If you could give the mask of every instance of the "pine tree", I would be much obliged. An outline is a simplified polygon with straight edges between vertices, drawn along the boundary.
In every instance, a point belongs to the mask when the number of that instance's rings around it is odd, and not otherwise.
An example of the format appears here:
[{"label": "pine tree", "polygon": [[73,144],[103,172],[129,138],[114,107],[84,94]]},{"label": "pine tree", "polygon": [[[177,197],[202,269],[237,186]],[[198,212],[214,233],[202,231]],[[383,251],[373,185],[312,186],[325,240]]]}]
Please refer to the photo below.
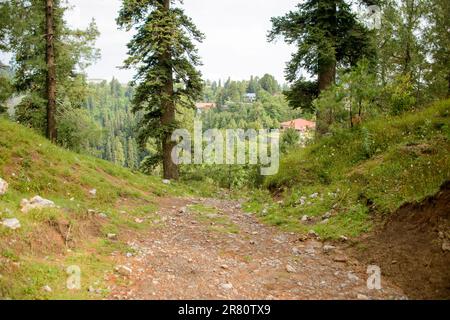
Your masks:
[{"label": "pine tree", "polygon": [[138,151],[137,144],[135,140],[135,139],[130,137],[129,139],[128,137],[127,150],[127,166],[132,169],[136,169],[138,165]]},{"label": "pine tree", "polygon": [[137,86],[135,95],[133,99],[134,111],[143,111],[143,119],[139,136],[141,145],[145,145],[149,138],[156,138],[160,146],[160,156],[163,163],[165,179],[178,179],[179,175],[178,166],[172,162],[171,153],[176,143],[171,140],[171,134],[177,126],[175,117],[178,104],[193,108],[197,98],[201,96],[202,88],[201,74],[195,68],[201,63],[192,40],[202,41],[203,35],[181,8],[170,6],[175,1],[165,0],[124,0],[117,22],[120,27],[130,30],[135,26],[137,33],[128,45],[129,51],[129,57],[125,62],[125,66],[130,67],[136,66],[138,70],[133,83]]},{"label": "pine tree", "polygon": [[[98,52],[93,46],[98,34],[96,26],[93,21],[86,30],[70,29],[64,19],[64,15],[68,8],[64,6],[64,2],[60,0],[8,0],[9,21],[5,27],[7,30],[6,37],[8,49],[12,54],[14,62],[14,86],[16,91],[24,97],[16,108],[16,117],[18,121],[33,127],[55,141],[57,128],[57,115],[62,116],[64,111],[60,110],[56,114],[56,105],[74,108],[84,106],[84,101],[86,84],[83,69],[98,57]],[[0,8],[6,4],[0,3]]]},{"label": "pine tree", "polygon": [[113,156],[114,160],[113,158],[114,163],[118,165],[123,166],[125,165],[125,157],[123,145],[120,138],[118,137],[117,136],[114,140]]},{"label": "pine tree", "polygon": [[47,108],[47,138],[55,144],[57,131],[56,124],[56,71],[55,50],[55,39],[57,36],[55,33],[55,5],[58,6],[58,0],[46,0],[46,74],[47,82],[46,86]]},{"label": "pine tree", "polygon": [[[308,0],[296,6],[298,10],[290,12],[282,17],[272,18],[273,27],[268,36],[269,41],[274,41],[277,37],[282,36],[288,44],[296,44],[298,48],[297,52],[293,54],[292,60],[288,63],[286,70],[286,78],[290,83],[294,84],[293,89],[298,90],[308,89],[303,92],[288,93],[287,97],[293,107],[300,107],[297,97],[310,93],[319,93],[331,86],[335,81],[337,65],[345,67],[354,66],[363,55],[369,56],[373,54],[368,30],[358,21],[345,0]],[[317,89],[311,88],[311,83],[306,82],[300,77],[303,68],[311,74],[318,77],[313,86]],[[326,125],[319,119],[327,117],[318,115],[318,132],[323,133],[327,131]]]},{"label": "pine tree", "polygon": [[430,76],[434,83],[435,86],[444,88],[435,93],[440,97],[445,96],[450,98],[450,1],[446,0],[431,0],[429,4],[428,11],[429,24],[426,36],[430,47],[430,51],[434,61]]},{"label": "pine tree", "polygon": [[107,139],[106,145],[105,148],[105,152],[104,159],[108,160],[113,162],[114,161],[114,157],[113,146],[114,144],[111,136],[110,135]]},{"label": "pine tree", "polygon": [[279,91],[279,86],[277,81],[276,80],[273,76],[269,74],[265,74],[259,81],[259,85],[262,86],[260,87],[271,94],[274,94]]}]

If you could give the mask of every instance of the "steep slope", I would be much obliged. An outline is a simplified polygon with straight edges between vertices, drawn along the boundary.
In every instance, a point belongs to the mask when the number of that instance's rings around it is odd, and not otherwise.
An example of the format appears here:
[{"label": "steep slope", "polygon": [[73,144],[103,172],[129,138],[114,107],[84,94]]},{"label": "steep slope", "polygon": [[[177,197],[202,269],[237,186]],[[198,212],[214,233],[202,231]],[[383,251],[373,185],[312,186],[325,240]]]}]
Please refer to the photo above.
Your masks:
[{"label": "steep slope", "polygon": [[[383,276],[400,286],[410,298],[427,299],[450,299],[449,277],[450,251],[450,216],[449,194],[450,166],[450,99],[418,111],[397,117],[389,117],[369,122],[357,128],[336,133],[302,150],[292,153],[282,162],[279,174],[266,180],[266,185],[279,200],[263,210],[262,220],[304,233],[312,229],[324,239],[337,240],[346,243],[348,251],[363,263],[376,265],[381,268]],[[254,210],[258,200],[248,206],[248,210]]]},{"label": "steep slope", "polygon": [[[63,266],[77,265],[83,269],[84,280],[102,278],[102,272],[112,268],[108,253],[115,251],[132,251],[126,244],[127,235],[141,232],[159,224],[159,218],[155,213],[158,208],[159,196],[177,196],[190,194],[201,191],[201,186],[188,187],[175,184],[165,185],[159,178],[146,176],[117,167],[105,161],[73,153],[52,145],[31,130],[0,118],[0,177],[10,185],[6,194],[0,196],[0,222],[14,218],[20,222],[21,227],[14,231],[0,224],[0,298],[64,298],[67,293],[62,280],[68,277]],[[54,202],[56,207],[22,213],[20,205],[22,199],[29,199],[38,195]],[[87,290],[69,293],[70,298],[87,298]],[[52,287],[52,293],[45,290],[45,286]]]},{"label": "steep slope", "polygon": [[357,243],[351,246],[351,250],[358,259],[369,264],[375,264],[381,267],[385,275],[400,285],[410,298],[423,299],[450,299],[450,182],[447,182],[438,194],[427,198],[419,203],[407,203],[396,212],[391,214],[383,226],[359,241],[362,246]]},{"label": "steep slope", "polygon": [[387,117],[366,123],[353,130],[343,130],[323,139],[307,148],[291,153],[283,160],[278,174],[266,180],[266,187],[282,199],[282,204],[275,204],[266,211],[265,220],[280,225],[284,225],[302,231],[313,229],[326,238],[338,238],[343,235],[348,236],[355,236],[370,229],[376,219],[393,212],[406,203],[419,201],[438,192],[443,183],[450,179],[450,100],[446,100],[419,111],[396,117]]}]

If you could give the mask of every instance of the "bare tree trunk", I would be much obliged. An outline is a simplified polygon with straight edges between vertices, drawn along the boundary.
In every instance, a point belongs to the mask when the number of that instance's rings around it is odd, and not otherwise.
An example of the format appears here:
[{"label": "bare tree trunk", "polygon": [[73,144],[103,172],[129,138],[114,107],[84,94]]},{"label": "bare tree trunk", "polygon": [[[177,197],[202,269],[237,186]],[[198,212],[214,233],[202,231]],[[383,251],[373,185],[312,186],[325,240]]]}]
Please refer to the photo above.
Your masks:
[{"label": "bare tree trunk", "polygon": [[49,140],[53,143],[55,143],[57,137],[56,120],[55,116],[56,112],[56,71],[55,56],[54,33],[54,0],[46,0],[46,55],[47,77],[47,136]]},{"label": "bare tree trunk", "polygon": [[448,86],[447,97],[448,98],[450,98],[450,73],[447,77]]},{"label": "bare tree trunk", "polygon": [[[335,83],[336,71],[336,61],[321,64],[320,61],[326,61],[329,59],[322,59],[319,57],[318,85],[319,89],[319,94],[328,88]],[[329,32],[327,36],[330,41],[334,43],[337,31],[337,5],[335,1],[331,2],[333,3],[328,3],[326,6],[322,7],[322,14],[327,18],[329,25]],[[328,132],[329,128],[333,121],[333,112],[330,108],[322,111],[316,111],[317,124],[316,125],[316,134],[320,136]]]},{"label": "bare tree trunk", "polygon": [[[176,107],[172,99],[174,93],[172,68],[170,64],[171,58],[170,48],[166,48],[169,49],[163,53],[161,61],[166,71],[167,80],[164,89],[164,95],[166,96],[163,108],[163,114],[161,120],[161,124],[165,127],[172,125],[175,121],[176,111]],[[172,160],[172,151],[176,146],[176,142],[171,141],[172,132],[169,130],[165,130],[162,143],[163,159],[163,163],[164,179],[177,180],[179,179],[179,171],[178,166]],[[169,11],[170,9],[170,0],[164,0],[164,10]]]},{"label": "bare tree trunk", "polygon": [[[335,80],[336,70],[336,64],[334,63],[325,68],[323,66],[319,72],[319,77],[318,81],[319,87],[319,94],[330,87],[330,86],[334,84]],[[317,123],[316,128],[316,132],[319,136],[327,133],[329,128],[333,121],[333,117],[332,113],[334,112],[330,109],[319,111],[318,109],[316,112]]]}]

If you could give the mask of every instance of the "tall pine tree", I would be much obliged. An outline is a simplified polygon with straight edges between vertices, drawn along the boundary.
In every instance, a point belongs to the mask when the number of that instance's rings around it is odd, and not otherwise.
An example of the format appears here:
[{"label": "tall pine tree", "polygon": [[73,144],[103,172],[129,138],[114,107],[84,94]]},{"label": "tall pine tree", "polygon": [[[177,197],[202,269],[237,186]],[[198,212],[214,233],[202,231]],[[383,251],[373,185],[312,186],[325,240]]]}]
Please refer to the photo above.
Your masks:
[{"label": "tall pine tree", "polygon": [[[290,12],[283,17],[272,18],[273,27],[268,36],[269,41],[274,41],[277,37],[282,36],[288,44],[294,44],[298,47],[286,69],[286,79],[291,83],[293,92],[288,92],[286,96],[293,107],[307,107],[302,100],[310,101],[321,92],[331,86],[335,81],[337,66],[347,67],[354,66],[362,56],[373,54],[368,30],[358,21],[345,0],[308,0],[296,6],[297,10]],[[326,132],[328,124],[321,120],[330,116],[318,114],[318,133]],[[312,82],[305,81],[301,75],[303,68],[312,76],[318,77],[316,81]]]},{"label": "tall pine tree", "polygon": [[50,0],[46,0],[46,7],[45,11],[46,21],[46,74],[47,82],[46,86],[47,108],[47,138],[55,144],[57,131],[56,124],[56,71],[55,48],[55,37],[57,36],[55,33],[55,4],[58,5],[58,0]]},{"label": "tall pine tree", "polygon": [[133,83],[137,88],[133,99],[134,111],[143,111],[143,117],[139,136],[141,145],[145,145],[149,138],[156,138],[160,146],[160,158],[163,163],[164,175],[165,179],[179,179],[179,167],[171,159],[172,150],[177,143],[171,140],[172,131],[177,127],[176,118],[177,104],[193,108],[196,99],[201,96],[202,88],[201,74],[196,69],[200,62],[193,40],[201,42],[204,36],[180,7],[172,6],[178,1],[164,0],[124,0],[117,22],[120,27],[130,30],[134,27],[138,31],[128,45],[129,57],[125,62],[126,67],[136,67],[137,71]]},{"label": "tall pine tree", "polygon": [[439,97],[446,97],[450,98],[450,1],[446,0],[431,0],[428,4],[428,17],[429,21],[428,28],[426,35],[427,41],[429,45],[429,49],[433,58],[433,63],[430,77],[434,84],[433,86],[440,88],[437,90],[433,88],[434,90]]},{"label": "tall pine tree", "polygon": [[[20,103],[16,108],[15,116],[18,121],[27,124],[44,133],[54,142],[58,126],[57,121],[64,113],[62,106],[73,108],[83,106],[86,86],[83,71],[86,66],[98,57],[98,52],[93,46],[98,35],[98,31],[94,22],[85,30],[73,29],[69,28],[64,18],[68,8],[65,1],[57,0],[10,0],[5,3],[0,3],[0,8],[7,8],[9,16],[8,23],[4,27],[7,31],[6,35],[7,49],[13,54],[14,80],[14,86],[16,91],[24,96]],[[57,113],[56,105],[59,109]]]}]

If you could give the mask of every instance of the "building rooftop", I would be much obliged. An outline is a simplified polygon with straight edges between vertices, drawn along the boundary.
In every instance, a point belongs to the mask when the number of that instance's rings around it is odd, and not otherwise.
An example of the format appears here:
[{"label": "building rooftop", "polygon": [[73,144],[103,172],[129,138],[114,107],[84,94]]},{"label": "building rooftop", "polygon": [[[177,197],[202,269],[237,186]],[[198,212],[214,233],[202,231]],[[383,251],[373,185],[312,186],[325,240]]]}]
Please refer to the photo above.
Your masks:
[{"label": "building rooftop", "polygon": [[281,127],[284,129],[288,129],[291,128],[296,130],[297,131],[306,131],[311,129],[315,129],[317,123],[303,119],[299,118],[301,119],[296,119],[281,123]]}]

